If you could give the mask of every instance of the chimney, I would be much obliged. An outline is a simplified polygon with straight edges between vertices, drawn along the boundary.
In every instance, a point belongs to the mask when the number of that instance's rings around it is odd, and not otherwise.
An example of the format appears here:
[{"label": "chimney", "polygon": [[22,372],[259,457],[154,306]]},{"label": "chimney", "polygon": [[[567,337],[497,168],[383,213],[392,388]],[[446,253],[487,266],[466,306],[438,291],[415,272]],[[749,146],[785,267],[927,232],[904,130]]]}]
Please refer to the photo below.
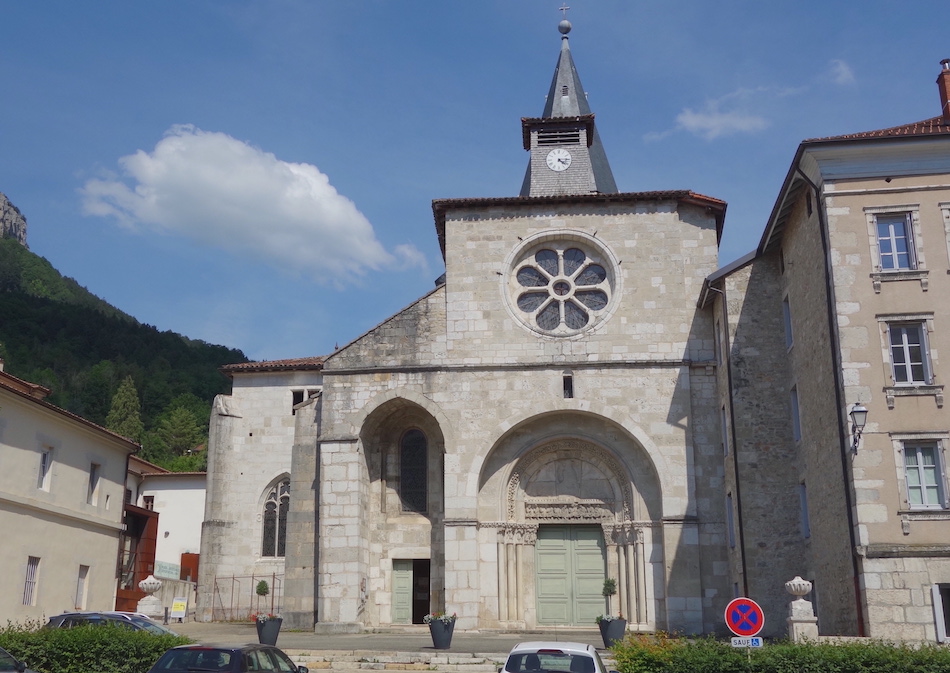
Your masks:
[{"label": "chimney", "polygon": [[943,59],[941,63],[942,68],[937,80],[941,106],[941,113],[944,124],[950,124],[950,59]]}]

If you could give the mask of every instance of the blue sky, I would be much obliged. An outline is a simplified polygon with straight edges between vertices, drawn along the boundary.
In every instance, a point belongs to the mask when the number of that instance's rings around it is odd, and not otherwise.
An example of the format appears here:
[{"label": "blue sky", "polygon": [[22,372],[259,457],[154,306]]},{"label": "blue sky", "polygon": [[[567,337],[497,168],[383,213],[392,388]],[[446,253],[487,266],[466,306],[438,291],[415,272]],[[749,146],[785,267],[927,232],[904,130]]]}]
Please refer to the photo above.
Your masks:
[{"label": "blue sky", "polygon": [[[430,290],[444,268],[434,233],[432,199],[518,195],[527,160],[521,141],[520,117],[540,115],[558,55],[561,0],[260,0],[100,2],[0,0],[5,35],[0,58],[0,189],[28,217],[30,249],[107,301],[157,328],[237,348],[256,361],[324,354],[354,338]],[[620,191],[689,189],[729,202],[720,259],[723,266],[754,248],[797,146],[802,139],[889,127],[939,115],[936,81],[940,59],[950,57],[946,28],[950,14],[944,2],[575,0],[570,4],[571,48]]]}]

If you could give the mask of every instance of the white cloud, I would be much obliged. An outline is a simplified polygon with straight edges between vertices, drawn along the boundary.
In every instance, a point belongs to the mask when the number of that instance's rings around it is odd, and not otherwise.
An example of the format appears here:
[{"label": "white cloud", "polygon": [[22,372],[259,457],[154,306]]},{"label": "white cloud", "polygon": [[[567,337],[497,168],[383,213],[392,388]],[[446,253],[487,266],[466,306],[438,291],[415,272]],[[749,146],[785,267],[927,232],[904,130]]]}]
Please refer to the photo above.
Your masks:
[{"label": "white cloud", "polygon": [[339,194],[326,177],[314,165],[288,162],[222,133],[203,131],[187,124],[170,128],[151,153],[143,151],[118,159],[124,175],[88,180],[82,189],[85,214],[115,217],[123,226],[171,232],[211,245],[254,256],[281,269],[303,273],[322,283],[344,284],[371,269],[425,267],[424,255],[411,245],[399,245],[392,254],[377,240],[373,227],[352,201]]},{"label": "white cloud", "polygon": [[856,80],[853,70],[844,60],[834,59],[830,61],[829,75],[833,83],[840,85],[847,85],[854,84]]},{"label": "white cloud", "polygon": [[676,118],[677,127],[709,140],[737,133],[750,133],[762,130],[768,126],[768,122],[762,117],[745,111],[757,95],[763,93],[765,89],[741,89],[716,99],[708,100],[699,112],[686,107]]}]

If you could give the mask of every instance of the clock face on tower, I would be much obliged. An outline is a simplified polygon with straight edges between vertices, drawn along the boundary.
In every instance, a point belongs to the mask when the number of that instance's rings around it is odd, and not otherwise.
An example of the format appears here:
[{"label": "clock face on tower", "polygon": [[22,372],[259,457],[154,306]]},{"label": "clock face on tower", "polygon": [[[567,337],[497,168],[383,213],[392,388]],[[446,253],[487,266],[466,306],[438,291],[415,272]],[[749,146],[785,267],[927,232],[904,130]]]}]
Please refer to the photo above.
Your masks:
[{"label": "clock face on tower", "polygon": [[555,148],[548,153],[546,159],[547,166],[552,170],[558,172],[566,170],[570,166],[572,159],[570,152],[563,148]]}]

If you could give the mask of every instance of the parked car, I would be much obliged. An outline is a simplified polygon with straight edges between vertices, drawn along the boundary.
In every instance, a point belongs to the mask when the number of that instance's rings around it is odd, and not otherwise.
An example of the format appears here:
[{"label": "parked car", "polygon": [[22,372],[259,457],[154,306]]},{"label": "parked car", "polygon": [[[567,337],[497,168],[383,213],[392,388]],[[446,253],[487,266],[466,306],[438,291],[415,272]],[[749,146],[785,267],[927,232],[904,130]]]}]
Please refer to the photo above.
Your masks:
[{"label": "parked car", "polygon": [[596,649],[592,645],[573,642],[524,642],[516,645],[510,652],[503,668],[499,669],[499,673],[617,673],[607,671]]},{"label": "parked car", "polygon": [[28,668],[24,662],[18,660],[8,652],[2,648],[0,648],[0,672],[34,673],[36,672]]},{"label": "parked car", "polygon": [[176,647],[166,651],[147,673],[189,673],[197,671],[221,671],[229,673],[242,673],[250,671],[292,673],[308,673],[308,667],[298,666],[282,651],[274,646],[258,644],[234,645],[206,645],[196,644]]},{"label": "parked car", "polygon": [[116,611],[106,611],[104,612],[68,612],[50,618],[46,626],[51,627],[67,628],[91,625],[95,626],[110,625],[115,625],[132,629],[146,631],[159,635],[178,635],[178,634],[141,613]]}]

